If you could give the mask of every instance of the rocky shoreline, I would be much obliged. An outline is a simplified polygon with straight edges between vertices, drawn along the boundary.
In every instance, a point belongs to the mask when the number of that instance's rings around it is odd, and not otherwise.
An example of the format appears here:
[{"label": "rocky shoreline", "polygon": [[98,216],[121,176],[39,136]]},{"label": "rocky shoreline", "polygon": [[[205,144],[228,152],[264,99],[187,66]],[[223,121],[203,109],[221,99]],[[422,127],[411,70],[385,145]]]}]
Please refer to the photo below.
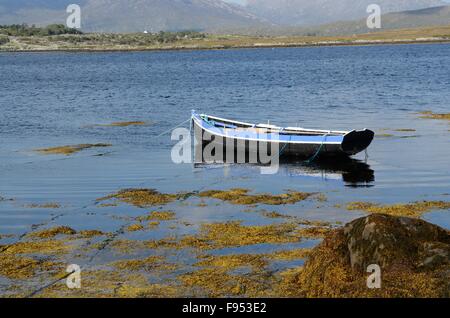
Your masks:
[{"label": "rocky shoreline", "polygon": [[61,52],[87,53],[130,52],[163,51],[195,51],[218,50],[246,49],[271,48],[294,48],[348,46],[362,46],[385,45],[397,45],[420,44],[435,44],[450,43],[450,38],[426,38],[422,39],[410,39],[388,40],[366,40],[344,41],[328,41],[312,42],[286,43],[256,43],[249,45],[226,45],[228,44],[209,46],[193,45],[191,46],[187,45],[185,46],[181,45],[157,47],[123,47],[119,46],[111,47],[104,47],[100,46],[96,47],[57,47],[37,46],[30,48],[22,48],[0,47],[0,52],[11,53],[27,53],[38,52],[42,53]]}]

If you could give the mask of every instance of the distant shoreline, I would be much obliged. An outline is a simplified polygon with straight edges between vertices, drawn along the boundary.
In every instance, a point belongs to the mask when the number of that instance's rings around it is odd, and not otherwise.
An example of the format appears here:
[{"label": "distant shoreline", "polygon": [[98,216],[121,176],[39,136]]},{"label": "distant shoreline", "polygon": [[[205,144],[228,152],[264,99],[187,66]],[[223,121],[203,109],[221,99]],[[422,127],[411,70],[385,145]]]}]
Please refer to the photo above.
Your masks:
[{"label": "distant shoreline", "polygon": [[409,44],[423,44],[450,43],[450,25],[420,28],[387,30],[371,33],[336,36],[296,36],[292,35],[278,36],[225,35],[188,32],[148,34],[136,33],[118,34],[96,33],[74,34],[64,34],[47,36],[43,35],[28,35],[29,30],[23,30],[24,34],[19,32],[15,35],[0,35],[0,52],[10,52],[14,53],[27,52],[124,52],[177,51],[216,50],[243,49],[272,48],[288,48],[350,46],[388,45]]},{"label": "distant shoreline", "polygon": [[427,44],[441,44],[450,43],[450,38],[446,39],[412,40],[384,40],[344,42],[333,41],[316,43],[294,43],[280,44],[276,43],[272,44],[268,43],[263,45],[228,45],[209,47],[195,46],[178,46],[156,47],[140,47],[124,48],[120,47],[114,48],[57,48],[51,49],[47,48],[21,49],[0,49],[0,53],[54,53],[58,52],[77,53],[97,53],[120,52],[145,52],[184,51],[201,51],[224,50],[249,49],[274,48],[299,48],[322,47],[358,46],[396,45]]}]

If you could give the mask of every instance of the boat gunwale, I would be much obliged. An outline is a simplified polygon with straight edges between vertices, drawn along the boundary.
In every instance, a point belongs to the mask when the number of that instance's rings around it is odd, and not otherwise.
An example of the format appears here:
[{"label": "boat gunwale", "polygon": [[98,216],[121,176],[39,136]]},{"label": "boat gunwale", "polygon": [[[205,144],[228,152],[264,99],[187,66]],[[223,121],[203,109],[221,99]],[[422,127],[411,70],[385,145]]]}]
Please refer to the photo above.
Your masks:
[{"label": "boat gunwale", "polygon": [[243,126],[246,126],[246,128],[259,128],[266,129],[269,131],[275,132],[280,134],[291,135],[298,135],[300,136],[310,134],[318,135],[339,136],[344,136],[352,131],[331,130],[311,129],[296,127],[287,127],[285,128],[277,126],[270,127],[259,127],[260,124],[254,124],[218,117],[205,114],[199,114],[193,113],[199,116],[202,120],[206,120],[203,117],[217,121],[223,123],[235,124]]},{"label": "boat gunwale", "polygon": [[[321,140],[315,141],[307,141],[283,140],[269,139],[255,138],[236,136],[227,135],[225,128],[224,133],[215,131],[213,131],[204,126],[200,123],[205,123],[211,126],[213,125],[210,124],[201,117],[203,115],[193,114],[192,118],[197,125],[202,129],[213,135],[217,135],[221,137],[226,138],[238,140],[244,140],[260,142],[264,142],[284,144],[300,144],[333,145],[341,145],[343,141],[328,141],[326,137],[340,137],[344,138],[346,136],[342,135],[335,136],[326,134],[309,136],[304,134],[291,134],[291,136],[306,137],[325,137]],[[218,117],[208,116],[208,118],[214,119]],[[276,134],[280,135],[278,130]],[[218,127],[213,128],[220,129]]]},{"label": "boat gunwale", "polygon": [[277,133],[281,135],[310,136],[344,136],[350,133],[351,131],[324,130],[312,129],[307,129],[299,127],[289,127],[285,128],[276,126],[270,128],[266,127],[257,127],[262,124],[254,124],[221,118],[204,114],[199,114],[193,113],[193,116],[196,115],[203,121],[207,122],[204,117],[223,123],[236,124],[247,127],[237,127],[240,128],[257,128],[266,129],[268,133]]}]

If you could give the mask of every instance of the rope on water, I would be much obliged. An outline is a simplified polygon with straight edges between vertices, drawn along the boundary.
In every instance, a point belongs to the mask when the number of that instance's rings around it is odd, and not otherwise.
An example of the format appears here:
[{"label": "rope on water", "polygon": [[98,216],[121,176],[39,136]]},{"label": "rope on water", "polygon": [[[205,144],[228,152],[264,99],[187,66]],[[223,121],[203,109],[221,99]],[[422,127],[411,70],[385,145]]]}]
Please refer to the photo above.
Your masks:
[{"label": "rope on water", "polygon": [[320,153],[326,141],[329,134],[330,133],[328,133],[324,135],[324,138],[320,146],[316,152],[312,157],[305,161],[305,163],[310,164],[315,161]]},{"label": "rope on water", "polygon": [[190,119],[184,121],[181,123],[158,135],[155,137],[160,137],[172,132],[174,129],[179,127],[191,121],[192,119],[192,117],[188,118]]},{"label": "rope on water", "polygon": [[25,297],[26,298],[32,298],[44,290],[50,287],[51,287],[61,281],[68,278],[70,276],[76,272],[74,271],[69,273],[68,273],[61,277],[56,279],[53,281],[45,285],[34,291]]},{"label": "rope on water", "polygon": [[[289,144],[292,138],[291,134],[289,137],[289,141],[285,143],[285,145],[281,148],[283,149],[279,150],[278,154],[276,155],[278,158],[282,155]],[[279,133],[280,135],[283,132],[284,128],[282,128]]]},{"label": "rope on water", "polygon": [[[305,160],[305,163],[310,164],[316,160],[324,146],[326,141],[329,134],[330,133],[326,133],[324,136],[324,138],[320,146],[316,152],[312,157],[307,160]],[[289,144],[292,138],[292,136],[290,136],[289,139],[289,141],[284,145],[280,151],[279,151],[277,156],[279,157],[282,155]],[[279,132],[281,133],[283,130],[283,129]]]}]

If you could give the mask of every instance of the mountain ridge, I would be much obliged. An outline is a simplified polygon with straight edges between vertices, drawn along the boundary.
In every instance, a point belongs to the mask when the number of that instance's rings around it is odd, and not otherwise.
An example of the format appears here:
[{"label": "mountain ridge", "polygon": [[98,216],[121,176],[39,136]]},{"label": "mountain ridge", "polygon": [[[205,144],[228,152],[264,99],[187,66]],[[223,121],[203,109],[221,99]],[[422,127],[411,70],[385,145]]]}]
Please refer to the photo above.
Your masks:
[{"label": "mountain ridge", "polygon": [[[367,16],[366,5],[374,0],[317,0],[313,2],[306,0],[249,0],[246,6],[228,3],[221,0],[79,0],[82,10],[82,31],[89,32],[121,33],[171,31],[190,30],[222,34],[226,32],[276,34],[283,32],[288,34],[323,33],[337,34],[344,31],[358,33],[364,30],[363,19]],[[0,7],[0,24],[26,23],[43,26],[54,23],[65,23],[67,15],[65,8],[73,0],[2,0]],[[419,12],[418,17],[409,15],[410,23],[401,15],[392,17],[388,12],[400,8],[428,8],[435,4],[442,4],[442,0],[377,0],[382,8],[383,16],[387,26],[398,24],[407,27],[423,26],[424,21],[432,25],[432,18],[425,18],[424,15],[440,17],[436,14]],[[255,5],[270,4],[272,17],[255,11]],[[281,20],[275,16],[289,15]]]},{"label": "mountain ridge", "polygon": [[[154,31],[173,31],[186,30],[213,31],[227,27],[242,27],[272,25],[268,21],[258,17],[247,11],[244,7],[234,4],[227,3],[221,0],[82,0],[80,3],[82,11],[82,30],[89,32],[141,32],[145,30]],[[41,7],[35,7],[31,0],[19,0],[19,4],[10,0],[6,0],[0,4],[0,24],[26,23],[41,26],[53,23],[65,23],[67,14],[64,8],[73,1],[63,0],[57,3],[51,1]]]},{"label": "mountain ridge", "polygon": [[251,12],[276,24],[287,26],[298,26],[317,25],[347,20],[353,20],[367,16],[366,10],[369,5],[375,3],[380,6],[383,14],[409,10],[414,10],[443,5],[446,3],[440,0],[378,0],[375,2],[372,0],[319,0],[312,1],[308,0],[247,0],[246,8]]}]

